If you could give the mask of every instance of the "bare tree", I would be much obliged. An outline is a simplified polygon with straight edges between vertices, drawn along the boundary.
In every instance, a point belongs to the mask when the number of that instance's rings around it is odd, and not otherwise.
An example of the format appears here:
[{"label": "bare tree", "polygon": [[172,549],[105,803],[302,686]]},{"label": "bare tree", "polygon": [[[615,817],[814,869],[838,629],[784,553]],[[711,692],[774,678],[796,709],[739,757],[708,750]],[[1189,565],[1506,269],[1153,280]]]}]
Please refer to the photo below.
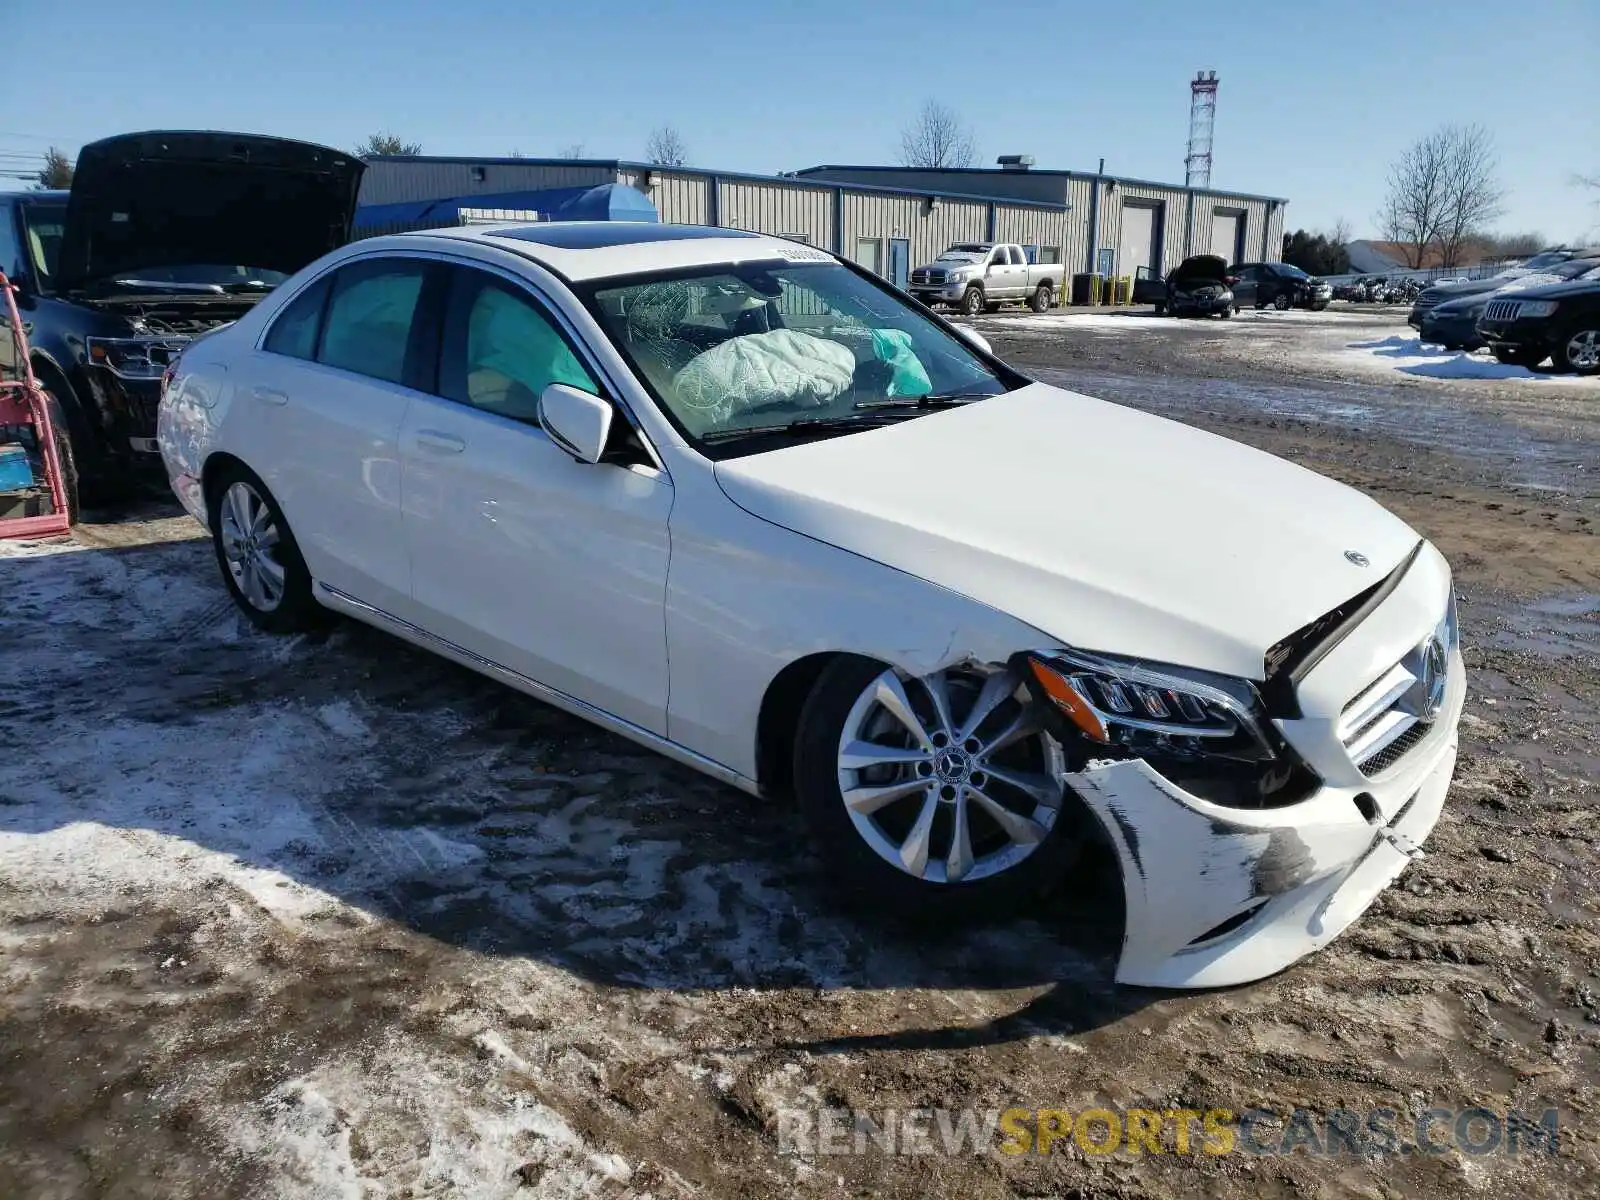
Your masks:
[{"label": "bare tree", "polygon": [[955,112],[932,98],[924,102],[916,117],[902,130],[900,158],[902,164],[909,167],[936,168],[969,168],[976,160],[976,147],[972,133]]},{"label": "bare tree", "polygon": [[1524,232],[1520,233],[1484,235],[1477,240],[1486,258],[1527,258],[1552,243],[1540,232]]},{"label": "bare tree", "polygon": [[573,160],[582,160],[586,154],[586,144],[580,141],[566,145],[559,150],[557,156],[562,159]]},{"label": "bare tree", "polygon": [[1431,247],[1437,243],[1444,219],[1446,184],[1446,149],[1441,131],[1437,131],[1410,145],[1391,167],[1387,194],[1377,219],[1384,238],[1400,247],[1407,267],[1421,267]]},{"label": "bare tree", "polygon": [[1470,241],[1501,211],[1504,194],[1498,179],[1498,165],[1492,139],[1484,127],[1449,125],[1438,128],[1410,146],[1390,169],[1389,189],[1378,220],[1386,238],[1400,245],[1408,267],[1422,267],[1432,250],[1437,252],[1440,266],[1456,267]]},{"label": "bare tree", "polygon": [[44,189],[57,189],[70,187],[73,176],[73,163],[58,147],[51,146],[44,155],[44,165],[37,174],[38,186]]},{"label": "bare tree", "polygon": [[646,161],[656,165],[670,167],[680,167],[686,165],[688,151],[686,143],[680,133],[673,126],[661,126],[652,131],[647,140],[645,151]]},{"label": "bare tree", "polygon": [[355,147],[355,153],[358,157],[365,158],[381,156],[419,156],[423,148],[420,143],[406,142],[398,136],[386,131],[381,131],[370,136]]},{"label": "bare tree", "polygon": [[1333,245],[1346,248],[1352,240],[1352,228],[1348,220],[1342,216],[1336,220],[1331,231],[1327,236],[1329,242]]},{"label": "bare tree", "polygon": [[1491,135],[1480,125],[1446,127],[1447,141],[1444,210],[1440,231],[1442,265],[1450,269],[1459,266],[1463,251],[1484,228],[1504,211],[1503,201],[1505,193],[1499,182],[1498,159]]},{"label": "bare tree", "polygon": [[522,159],[527,156],[518,148],[513,148],[510,152],[508,157],[512,159]]}]

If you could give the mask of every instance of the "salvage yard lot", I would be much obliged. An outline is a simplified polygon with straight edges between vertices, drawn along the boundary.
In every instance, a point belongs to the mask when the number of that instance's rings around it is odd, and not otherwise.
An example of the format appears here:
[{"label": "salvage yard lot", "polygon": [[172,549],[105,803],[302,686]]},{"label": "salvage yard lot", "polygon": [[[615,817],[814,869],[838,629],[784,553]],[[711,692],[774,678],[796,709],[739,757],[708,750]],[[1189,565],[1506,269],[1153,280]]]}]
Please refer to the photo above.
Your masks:
[{"label": "salvage yard lot", "polygon": [[[1215,993],[1167,994],[1110,985],[1119,921],[1109,864],[1093,863],[1061,893],[1004,927],[915,932],[839,913],[794,818],[376,632],[343,622],[323,637],[275,640],[252,632],[229,604],[199,529],[164,505],[85,526],[69,541],[0,549],[0,1196],[954,1196],[1417,1196],[1594,1194],[1600,1013],[1600,842],[1593,815],[1600,791],[1600,384],[1509,374],[1465,379],[1409,370],[1408,331],[1397,313],[1335,308],[1321,314],[1248,312],[1228,323],[1100,314],[980,320],[1001,355],[1052,382],[1180,418],[1274,451],[1369,491],[1437,542],[1456,568],[1470,686],[1457,779],[1427,855],[1331,948],[1262,983]],[[1191,1108],[1431,1108],[1560,1109],[1560,1154],[1250,1155],[1004,1155],[816,1157],[779,1146],[783,1110]],[[1115,520],[1115,496],[1087,498]]]}]

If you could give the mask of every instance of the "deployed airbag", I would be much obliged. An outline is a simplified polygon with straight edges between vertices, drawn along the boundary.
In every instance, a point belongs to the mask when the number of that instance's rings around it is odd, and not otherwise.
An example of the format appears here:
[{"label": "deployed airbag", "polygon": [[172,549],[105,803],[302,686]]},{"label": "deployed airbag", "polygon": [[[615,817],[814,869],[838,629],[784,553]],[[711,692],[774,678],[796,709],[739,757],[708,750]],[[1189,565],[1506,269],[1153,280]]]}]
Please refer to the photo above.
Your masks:
[{"label": "deployed airbag", "polygon": [[856,364],[852,350],[835,342],[795,330],[782,329],[737,336],[698,355],[681,370],[674,386],[674,397],[682,418],[705,429],[724,423],[737,414],[760,406],[816,407],[825,405],[851,388]]}]

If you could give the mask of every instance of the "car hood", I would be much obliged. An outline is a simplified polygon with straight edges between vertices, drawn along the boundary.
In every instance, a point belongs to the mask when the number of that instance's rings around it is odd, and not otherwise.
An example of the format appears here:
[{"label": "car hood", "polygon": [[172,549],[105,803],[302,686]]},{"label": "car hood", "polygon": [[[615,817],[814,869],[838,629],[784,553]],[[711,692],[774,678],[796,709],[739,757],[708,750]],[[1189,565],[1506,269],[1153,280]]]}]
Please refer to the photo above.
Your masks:
[{"label": "car hood", "polygon": [[1510,293],[1515,299],[1559,299],[1567,297],[1590,295],[1600,295],[1600,280],[1573,280],[1520,290]]},{"label": "car hood", "polygon": [[1003,396],[862,432],[717,463],[715,477],[732,502],[765,520],[920,577],[1015,617],[1067,645],[1261,679],[1269,647],[1382,579],[1416,546],[1420,536],[1365,495],[1271,455],[1164,418],[1036,383]]},{"label": "car hood", "polygon": [[150,132],[117,136],[84,146],[76,160],[56,278],[57,287],[69,292],[93,281],[132,275],[141,270],[188,265],[240,265],[292,273],[347,241],[364,163],[347,153],[322,146],[264,136],[214,132]]},{"label": "car hood", "polygon": [[1229,275],[1228,265],[1222,257],[1213,255],[1198,255],[1186,259],[1168,275],[1167,282],[1173,286],[1191,286],[1202,283],[1214,283],[1223,284]]}]

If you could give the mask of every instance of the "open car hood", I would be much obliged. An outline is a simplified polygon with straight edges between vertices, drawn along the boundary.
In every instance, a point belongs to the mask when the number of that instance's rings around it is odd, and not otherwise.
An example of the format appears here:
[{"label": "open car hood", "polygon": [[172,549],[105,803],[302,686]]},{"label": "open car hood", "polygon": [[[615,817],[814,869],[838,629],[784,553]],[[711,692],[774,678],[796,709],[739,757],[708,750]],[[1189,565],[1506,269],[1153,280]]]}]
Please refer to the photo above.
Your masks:
[{"label": "open car hood", "polygon": [[56,281],[61,290],[73,290],[93,281],[132,275],[141,270],[188,265],[240,265],[292,273],[347,241],[364,164],[352,154],[317,145],[265,136],[217,132],[157,131],[116,136],[83,146],[75,164]]},{"label": "open car hood", "polygon": [[1204,282],[1212,282],[1225,285],[1229,273],[1227,264],[1222,257],[1214,255],[1196,255],[1185,260],[1169,274],[1167,282],[1171,285],[1191,285]]}]

